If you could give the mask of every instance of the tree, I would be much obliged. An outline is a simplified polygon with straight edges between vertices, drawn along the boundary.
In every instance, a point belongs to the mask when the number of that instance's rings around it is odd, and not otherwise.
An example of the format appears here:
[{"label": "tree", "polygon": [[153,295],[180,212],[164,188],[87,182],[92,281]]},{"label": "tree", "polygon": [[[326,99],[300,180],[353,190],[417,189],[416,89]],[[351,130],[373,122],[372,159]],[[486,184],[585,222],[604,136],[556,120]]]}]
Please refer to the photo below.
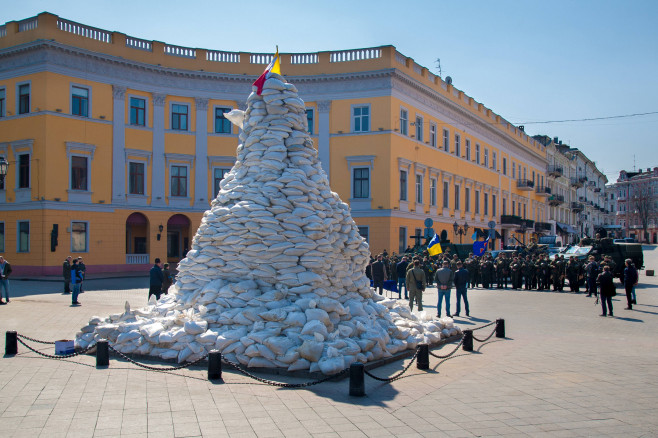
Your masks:
[{"label": "tree", "polygon": [[629,211],[633,213],[636,220],[639,221],[642,228],[644,241],[649,242],[648,230],[650,222],[655,222],[657,211],[655,207],[656,197],[652,185],[646,181],[636,183],[632,188],[633,191],[632,196],[629,196],[630,200]]}]

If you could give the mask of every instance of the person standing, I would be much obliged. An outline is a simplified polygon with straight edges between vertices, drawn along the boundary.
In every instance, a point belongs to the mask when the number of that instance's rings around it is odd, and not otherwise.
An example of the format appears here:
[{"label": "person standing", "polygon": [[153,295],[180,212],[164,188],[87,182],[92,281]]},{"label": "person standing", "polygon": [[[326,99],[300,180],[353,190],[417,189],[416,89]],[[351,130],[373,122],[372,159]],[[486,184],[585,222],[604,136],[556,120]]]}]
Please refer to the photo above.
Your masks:
[{"label": "person standing", "polygon": [[437,313],[437,317],[441,317],[442,303],[445,298],[446,306],[446,316],[450,317],[450,294],[454,279],[454,274],[450,267],[450,262],[446,259],[443,263],[443,267],[436,272],[435,276],[435,280],[437,284],[438,294]]},{"label": "person standing", "polygon": [[409,302],[410,311],[413,311],[413,305],[415,301],[419,311],[423,311],[422,298],[422,294],[426,287],[427,283],[424,270],[421,268],[419,260],[415,259],[413,263],[413,267],[406,272],[406,290],[408,290]]},{"label": "person standing", "polygon": [[467,297],[467,290],[469,278],[469,274],[467,270],[463,266],[462,262],[457,262],[457,270],[454,275],[454,282],[456,290],[456,313],[452,316],[460,316],[461,306],[461,301],[463,297],[466,316],[470,316],[470,312],[469,305]]},{"label": "person standing", "polygon": [[70,282],[71,284],[71,261],[72,257],[68,256],[63,263],[62,269],[62,273],[64,281],[64,294],[68,294],[71,293]]},{"label": "person standing", "polygon": [[168,294],[168,290],[171,286],[173,282],[173,280],[171,274],[169,270],[169,265],[170,264],[166,263],[162,266],[164,266],[163,272],[163,276],[162,293],[166,295]]},{"label": "person standing", "polygon": [[4,290],[5,302],[2,301],[2,294],[0,291],[0,304],[6,304],[10,302],[9,295],[10,289],[9,282],[8,278],[12,272],[11,264],[0,255],[0,287]]},{"label": "person standing", "polygon": [[80,288],[82,280],[82,272],[79,270],[78,261],[77,259],[73,259],[73,263],[71,269],[71,283],[73,287],[72,300],[72,305],[78,306],[82,304],[78,301],[78,297],[80,292]]},{"label": "person standing", "polygon": [[405,299],[408,299],[408,290],[406,286],[406,278],[407,268],[409,264],[406,256],[403,256],[401,261],[396,265],[396,269],[398,280],[398,284],[397,286],[398,290],[400,300],[402,296],[402,287],[406,288],[405,289],[405,296],[404,294]]},{"label": "person standing", "polygon": [[589,256],[588,263],[585,267],[587,286],[588,292],[587,297],[591,297],[592,294],[597,295],[597,286],[596,281],[599,274],[599,267],[595,260],[595,256]]},{"label": "person standing", "polygon": [[384,283],[387,278],[386,273],[386,269],[384,264],[382,255],[380,254],[377,258],[376,262],[372,264],[371,271],[373,279],[373,287],[378,290],[380,295],[382,295]]},{"label": "person standing", "polygon": [[582,268],[579,261],[575,257],[571,257],[568,262],[566,266],[566,274],[569,281],[569,285],[572,292],[579,293],[579,282],[582,275]]},{"label": "person standing", "polygon": [[623,279],[623,283],[624,283],[627,301],[627,308],[624,310],[632,310],[632,304],[636,304],[634,289],[638,282],[639,277],[637,270],[633,264],[631,259],[626,259]]},{"label": "person standing", "polygon": [[160,299],[164,278],[162,270],[160,266],[161,262],[159,258],[156,258],[153,266],[150,271],[150,278],[149,301],[151,296],[155,294],[156,300]]},{"label": "person standing", "polygon": [[607,315],[613,317],[612,297],[616,295],[614,282],[614,278],[609,265],[605,265],[602,273],[600,273],[596,281],[600,286],[600,294],[602,310],[602,314],[600,316],[606,317],[606,303],[607,305]]},{"label": "person standing", "polygon": [[80,283],[80,293],[84,293],[83,288],[83,282],[86,275],[86,267],[83,261],[82,257],[78,257],[78,269],[82,274],[82,279]]}]

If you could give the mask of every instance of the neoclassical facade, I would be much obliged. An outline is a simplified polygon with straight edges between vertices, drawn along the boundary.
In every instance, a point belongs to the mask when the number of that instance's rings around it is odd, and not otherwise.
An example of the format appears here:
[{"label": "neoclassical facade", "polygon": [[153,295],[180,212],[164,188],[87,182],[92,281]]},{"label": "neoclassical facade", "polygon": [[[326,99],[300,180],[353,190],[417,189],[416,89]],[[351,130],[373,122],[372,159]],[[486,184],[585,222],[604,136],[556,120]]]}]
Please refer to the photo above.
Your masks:
[{"label": "neoclassical facade", "polygon": [[[83,255],[90,272],[141,270],[158,257],[174,263],[185,256],[203,213],[217,193],[219,182],[234,163],[239,133],[223,115],[232,108],[243,108],[253,82],[273,55],[187,48],[94,28],[46,13],[0,26],[0,155],[9,161],[9,171],[0,191],[0,249],[20,273],[57,274],[66,255]],[[332,187],[351,208],[352,214],[373,252],[399,252],[414,242],[411,236],[424,233],[424,219],[432,218],[434,232],[448,231],[449,238],[471,243],[473,232],[481,236],[493,220],[498,244],[529,240],[533,233],[550,233],[546,146],[480,103],[388,45],[374,48],[299,54],[282,54],[282,71],[306,103],[309,129]],[[453,232],[455,222],[467,232],[458,238]]]}]

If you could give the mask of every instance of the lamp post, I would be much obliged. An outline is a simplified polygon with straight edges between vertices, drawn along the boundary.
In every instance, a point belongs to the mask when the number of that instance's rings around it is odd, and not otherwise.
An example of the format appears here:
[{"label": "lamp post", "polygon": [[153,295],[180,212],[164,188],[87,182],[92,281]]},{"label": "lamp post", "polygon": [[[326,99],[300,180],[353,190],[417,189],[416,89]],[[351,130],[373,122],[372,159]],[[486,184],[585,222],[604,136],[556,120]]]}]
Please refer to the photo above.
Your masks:
[{"label": "lamp post", "polygon": [[0,157],[0,184],[1,182],[4,189],[4,181],[8,170],[9,164],[4,157]]},{"label": "lamp post", "polygon": [[469,227],[469,226],[466,221],[461,227],[456,220],[453,225],[453,229],[455,234],[460,236],[460,245],[462,242],[463,236],[467,234]]}]

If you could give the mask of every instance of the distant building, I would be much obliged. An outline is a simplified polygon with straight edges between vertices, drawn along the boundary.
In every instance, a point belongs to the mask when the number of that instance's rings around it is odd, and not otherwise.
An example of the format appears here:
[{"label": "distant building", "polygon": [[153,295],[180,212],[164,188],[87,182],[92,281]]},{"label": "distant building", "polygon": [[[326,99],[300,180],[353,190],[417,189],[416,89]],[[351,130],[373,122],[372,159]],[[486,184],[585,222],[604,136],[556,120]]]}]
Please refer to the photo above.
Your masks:
[{"label": "distant building", "polygon": [[616,218],[616,224],[621,232],[621,237],[629,237],[645,243],[658,243],[658,167],[635,171],[621,171],[616,182],[607,187],[608,200]]}]

